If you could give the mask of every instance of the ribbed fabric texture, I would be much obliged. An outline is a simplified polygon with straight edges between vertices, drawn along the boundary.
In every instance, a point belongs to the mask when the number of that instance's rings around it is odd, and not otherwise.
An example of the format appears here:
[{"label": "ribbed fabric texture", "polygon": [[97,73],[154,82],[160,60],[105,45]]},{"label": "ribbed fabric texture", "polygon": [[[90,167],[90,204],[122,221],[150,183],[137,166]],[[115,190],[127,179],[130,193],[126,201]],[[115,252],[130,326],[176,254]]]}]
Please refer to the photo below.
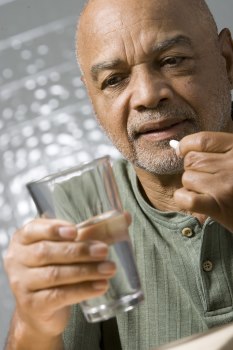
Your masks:
[{"label": "ribbed fabric texture", "polygon": [[[122,160],[115,164],[114,169],[117,180],[124,209],[129,211],[133,218],[130,233],[140,276],[145,297],[145,301],[133,310],[126,313],[122,313],[117,316],[117,321],[123,350],[150,350],[162,344],[203,331],[211,327],[233,321],[232,299],[233,289],[233,235],[211,219],[207,220],[202,227],[194,217],[174,212],[161,212],[153,208],[143,199],[138,188],[137,179],[133,167],[127,162]],[[66,349],[71,350],[98,350],[101,335],[99,324],[88,324],[82,316],[78,306],[75,306],[70,323],[64,334]],[[192,237],[183,236],[182,231],[186,228],[192,229]],[[202,264],[207,261],[211,263],[213,268],[209,271],[205,271]]]}]

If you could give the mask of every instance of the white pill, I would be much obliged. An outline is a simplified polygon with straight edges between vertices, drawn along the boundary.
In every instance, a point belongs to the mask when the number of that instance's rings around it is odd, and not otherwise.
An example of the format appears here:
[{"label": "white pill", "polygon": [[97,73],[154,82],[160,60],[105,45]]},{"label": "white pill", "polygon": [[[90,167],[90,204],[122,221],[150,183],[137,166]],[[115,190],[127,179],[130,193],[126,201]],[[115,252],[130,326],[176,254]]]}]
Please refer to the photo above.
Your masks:
[{"label": "white pill", "polygon": [[175,140],[170,140],[170,142],[169,143],[172,148],[176,150],[179,145],[179,141]]}]

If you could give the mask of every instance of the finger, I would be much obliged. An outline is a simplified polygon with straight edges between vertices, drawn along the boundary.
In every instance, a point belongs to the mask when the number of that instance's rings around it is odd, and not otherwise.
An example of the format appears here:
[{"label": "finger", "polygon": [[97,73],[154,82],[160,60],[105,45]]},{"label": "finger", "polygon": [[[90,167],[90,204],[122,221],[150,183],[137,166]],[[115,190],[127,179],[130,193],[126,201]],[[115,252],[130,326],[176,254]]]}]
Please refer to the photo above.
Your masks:
[{"label": "finger", "polygon": [[17,240],[23,244],[29,244],[43,240],[59,241],[64,240],[73,240],[76,238],[77,232],[75,225],[69,223],[65,221],[52,219],[46,219],[40,218],[30,222],[26,225],[14,235],[13,239]]},{"label": "finger", "polygon": [[124,215],[128,226],[130,226],[132,222],[132,217],[130,213],[126,211],[125,210]]},{"label": "finger", "polygon": [[[18,241],[23,244],[29,244],[44,240],[56,241],[67,240],[74,240],[77,236],[77,226],[65,221],[61,220],[51,219],[46,219],[40,218],[30,222],[21,229],[17,231],[15,235],[13,236],[13,240]],[[119,238],[120,240],[120,235],[125,235],[125,227],[131,224],[131,218],[130,213],[126,212],[123,214],[118,216],[113,219],[112,224],[116,225],[118,221]],[[109,234],[115,234],[114,230],[110,230]],[[107,229],[109,225],[104,225],[105,229]],[[98,237],[94,237],[93,239],[98,240]],[[97,225],[97,229],[101,227]],[[102,233],[101,237],[104,235]]]},{"label": "finger", "polygon": [[[25,246],[23,250],[20,246],[17,250],[18,254],[17,253],[18,260],[21,264],[30,267],[40,267],[55,264],[69,264],[83,262],[87,262],[103,260],[107,258],[109,250],[108,246],[105,243],[93,241],[94,242],[62,242],[56,243],[48,241],[41,241],[26,247]],[[14,263],[15,254],[11,257]]]},{"label": "finger", "polygon": [[27,297],[24,298],[24,308],[29,308],[32,310],[40,310],[41,314],[45,313],[50,314],[67,306],[73,305],[96,297],[102,295],[106,292],[109,287],[109,282],[105,279],[100,280],[87,282],[69,285],[36,291],[38,292],[28,293]]},{"label": "finger", "polygon": [[233,136],[231,133],[215,132],[200,132],[198,133],[189,135],[185,137],[180,141],[179,146],[179,151],[182,156],[185,156],[188,152],[192,151],[214,153],[222,153],[227,152],[233,149]]},{"label": "finger", "polygon": [[129,239],[128,232],[128,223],[124,214],[121,214],[97,223],[82,227],[77,224],[78,232],[77,240],[90,240],[95,239],[99,241],[102,241],[108,244],[112,244],[116,242],[127,240]]},{"label": "finger", "polygon": [[232,173],[227,171],[222,171],[218,173],[212,174],[196,171],[188,170],[183,173],[182,179],[182,183],[184,187],[188,190],[204,194],[208,194],[212,197],[216,199],[217,202],[221,202],[223,203],[227,201],[231,204],[232,198]]},{"label": "finger", "polygon": [[188,171],[185,171],[182,177],[182,183],[185,188],[185,189],[199,193],[205,194],[206,193],[211,193],[215,187],[216,184],[217,188],[220,184],[219,181],[219,177],[212,174],[190,170],[186,170]]},{"label": "finger", "polygon": [[[41,268],[34,268],[29,271],[27,275],[27,279],[24,285],[29,291],[37,291],[43,289],[53,288],[57,286],[62,286],[81,283],[91,281],[95,281],[104,279],[108,279],[113,277],[116,271],[116,266],[114,262],[108,261],[103,261],[99,263],[90,263],[76,264],[64,266],[54,265]],[[22,279],[20,283],[23,283]]]},{"label": "finger", "polygon": [[188,153],[187,154],[184,159],[184,169],[187,170],[191,170],[213,174],[214,174],[221,171],[225,168],[226,164],[226,161],[225,156],[224,158],[222,154],[215,153],[197,152],[192,151]]},{"label": "finger", "polygon": [[218,206],[214,199],[208,194],[201,194],[191,191],[188,190],[184,188],[182,188],[174,192],[174,199],[178,206],[183,210],[190,212],[194,212],[207,215],[213,217],[215,216],[216,212],[220,211],[219,210]]}]

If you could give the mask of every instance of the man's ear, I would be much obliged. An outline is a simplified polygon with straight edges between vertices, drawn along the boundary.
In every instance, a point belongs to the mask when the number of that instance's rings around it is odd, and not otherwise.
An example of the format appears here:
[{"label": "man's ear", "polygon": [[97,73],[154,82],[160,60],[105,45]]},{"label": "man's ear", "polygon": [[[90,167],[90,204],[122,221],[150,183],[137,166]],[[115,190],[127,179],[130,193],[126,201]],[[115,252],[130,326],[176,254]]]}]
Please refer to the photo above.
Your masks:
[{"label": "man's ear", "polygon": [[221,53],[225,60],[226,64],[227,73],[231,88],[232,90],[233,88],[233,41],[231,35],[231,33],[229,29],[226,28],[222,30],[219,35],[219,41]]}]

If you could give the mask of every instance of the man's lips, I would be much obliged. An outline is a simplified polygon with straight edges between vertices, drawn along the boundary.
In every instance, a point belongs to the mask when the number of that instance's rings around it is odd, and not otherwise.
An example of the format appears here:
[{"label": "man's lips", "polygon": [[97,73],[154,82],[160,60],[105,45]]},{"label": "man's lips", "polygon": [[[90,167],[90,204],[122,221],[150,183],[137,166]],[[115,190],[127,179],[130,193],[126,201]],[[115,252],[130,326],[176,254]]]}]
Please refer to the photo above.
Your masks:
[{"label": "man's lips", "polygon": [[143,134],[151,132],[159,132],[165,129],[167,129],[175,125],[183,122],[185,120],[183,119],[163,119],[165,120],[156,121],[152,121],[145,123],[139,127],[139,128],[136,133],[137,134]]},{"label": "man's lips", "polygon": [[152,121],[145,123],[138,128],[135,133],[136,138],[143,136],[153,137],[165,139],[170,137],[174,135],[178,130],[179,129],[183,128],[185,123],[188,122],[188,119],[173,118],[171,119],[167,119],[156,121]]}]

